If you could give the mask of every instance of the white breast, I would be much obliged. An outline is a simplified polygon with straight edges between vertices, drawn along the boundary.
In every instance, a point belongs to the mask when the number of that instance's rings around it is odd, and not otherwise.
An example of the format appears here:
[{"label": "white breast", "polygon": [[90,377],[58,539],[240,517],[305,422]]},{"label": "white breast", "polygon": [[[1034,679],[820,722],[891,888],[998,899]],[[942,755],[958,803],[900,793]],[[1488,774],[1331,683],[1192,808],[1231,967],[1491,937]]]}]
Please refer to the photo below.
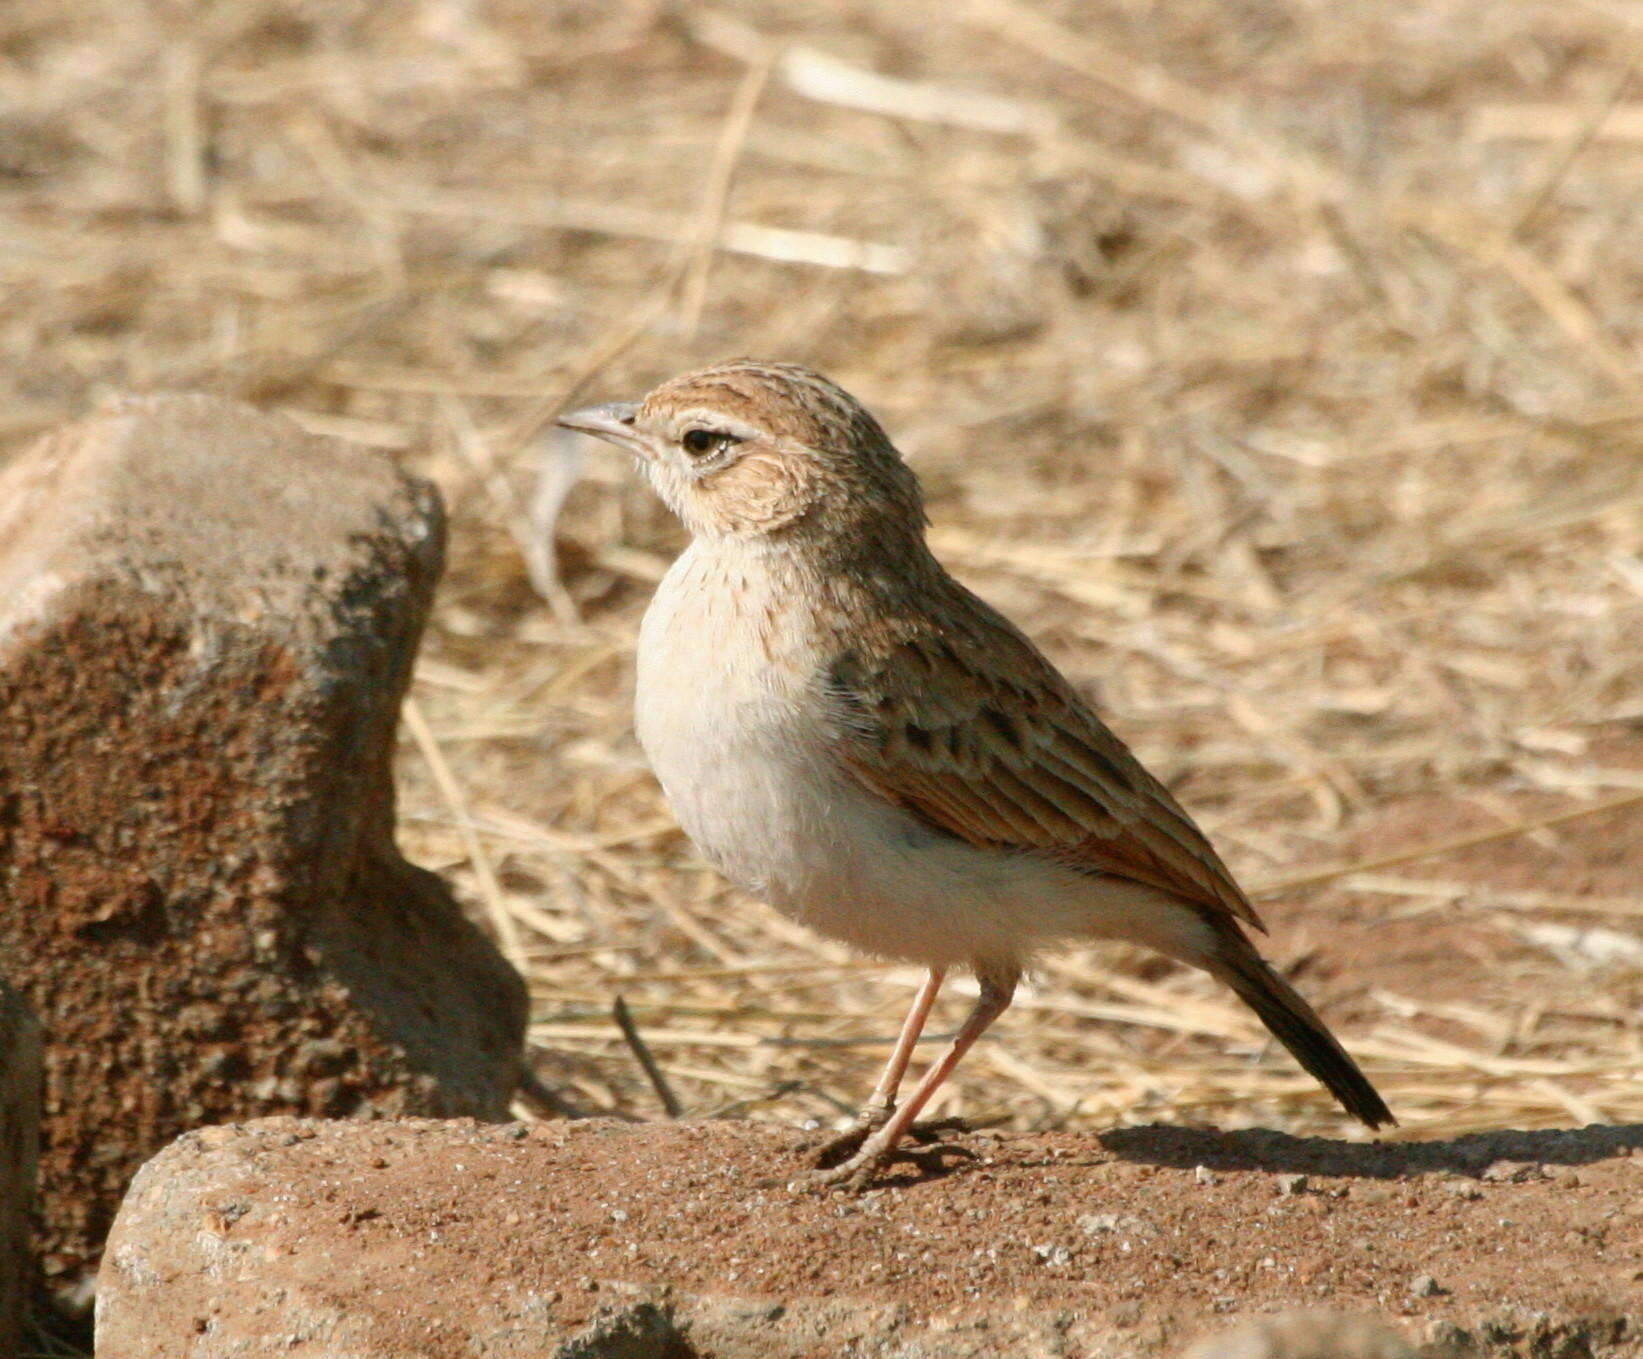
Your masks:
[{"label": "white breast", "polygon": [[798,793],[815,782],[801,772],[809,678],[802,667],[772,657],[776,640],[769,636],[770,581],[721,551],[695,543],[676,561],[657,591],[640,631],[635,724],[639,739],[683,828],[708,859],[749,890],[771,897],[781,895],[801,866],[793,861],[827,832],[827,808]]},{"label": "white breast", "polygon": [[825,660],[796,629],[789,583],[772,581],[755,559],[698,541],[680,557],[661,584],[643,622],[639,643],[635,728],[680,824],[705,857],[735,882],[812,928],[869,952],[930,965],[963,965],[979,960],[1024,961],[1042,944],[1076,935],[1129,938],[1174,952],[1174,938],[1154,938],[1161,899],[1153,890],[1091,879],[1034,856],[971,847],[928,827],[854,781],[833,758],[813,677]]}]

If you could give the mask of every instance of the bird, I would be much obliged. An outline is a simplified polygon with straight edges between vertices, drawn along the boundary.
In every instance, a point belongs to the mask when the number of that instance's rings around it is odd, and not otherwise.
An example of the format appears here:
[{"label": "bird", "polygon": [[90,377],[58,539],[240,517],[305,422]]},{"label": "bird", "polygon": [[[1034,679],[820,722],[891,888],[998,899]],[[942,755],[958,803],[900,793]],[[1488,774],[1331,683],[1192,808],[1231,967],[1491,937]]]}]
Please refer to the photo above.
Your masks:
[{"label": "bird", "polygon": [[[691,536],[655,591],[638,630],[635,732],[677,820],[700,853],[732,881],[813,930],[873,956],[918,965],[925,974],[871,1097],[810,1178],[826,1185],[863,1189],[896,1159],[919,1114],[981,1034],[1009,1007],[1021,976],[1045,950],[1087,940],[1126,940],[1203,970],[1229,987],[1348,1112],[1372,1129],[1395,1122],[1384,1100],[1304,998],[1258,953],[1250,934],[1266,927],[1215,849],[1162,782],[1150,774],[1025,634],[949,574],[931,551],[919,482],[878,421],[861,403],[821,374],[794,364],[738,358],[669,378],[641,398],[562,413],[556,423],[624,448]],[[904,1101],[898,1097],[917,1041],[944,980],[957,969],[974,974],[978,995],[962,1024]]]}]

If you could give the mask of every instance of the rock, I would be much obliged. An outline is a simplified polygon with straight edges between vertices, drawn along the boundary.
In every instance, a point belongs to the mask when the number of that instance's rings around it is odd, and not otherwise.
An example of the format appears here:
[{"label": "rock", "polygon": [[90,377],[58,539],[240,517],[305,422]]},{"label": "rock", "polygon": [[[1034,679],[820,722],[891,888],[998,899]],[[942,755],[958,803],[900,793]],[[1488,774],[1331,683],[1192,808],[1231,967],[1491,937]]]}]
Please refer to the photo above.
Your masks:
[{"label": "rock", "polygon": [[504,1116],[519,1068],[524,1011],[523,984],[432,875],[404,863],[394,845],[390,764],[397,714],[442,558],[442,515],[435,491],[382,458],[215,397],[165,396],[121,402],[47,439],[0,471],[0,958],[45,1024],[41,1245],[46,1272],[62,1285],[93,1264],[126,1182],[143,1160],[189,1127],[277,1112]]},{"label": "rock", "polygon": [[1181,1359],[1415,1359],[1415,1351],[1390,1327],[1371,1317],[1316,1311],[1302,1311],[1264,1318],[1206,1338],[1191,1346]]},{"label": "rock", "polygon": [[1491,1164],[1482,1173],[1482,1180],[1495,1183],[1521,1183],[1529,1181],[1548,1178],[1545,1168],[1537,1163],[1502,1159]]},{"label": "rock", "polygon": [[[1410,1329],[1442,1320],[1470,1359],[1562,1353],[1618,1359],[1643,1332],[1633,1239],[1616,1227],[1607,1248],[1567,1240],[1561,1225],[1595,1217],[1635,1189],[1635,1167],[1620,1144],[1584,1163],[1580,1191],[1549,1182],[1514,1189],[1525,1228],[1505,1225],[1490,1203],[1455,1203],[1430,1175],[1408,1178],[1396,1206],[1360,1210],[1349,1200],[1273,1201],[1270,1170],[1222,1169],[1215,1194],[1199,1189],[1190,1165],[1136,1167],[1087,1134],[1009,1134],[988,1143],[990,1160],[929,1178],[904,1170],[864,1196],[789,1191],[803,1137],[793,1130],[730,1121],[627,1124],[596,1120],[496,1127],[456,1121],[268,1122],[188,1134],[141,1169],[113,1227],[98,1287],[98,1354],[123,1359],[271,1359],[275,1356],[417,1359],[470,1353],[505,1359],[675,1355],[712,1359],[797,1359],[848,1353],[860,1359],[980,1359],[1047,1354],[1103,1359],[1173,1356],[1213,1318],[1217,1331],[1245,1313],[1246,1326],[1200,1343],[1197,1358],[1385,1359],[1410,1353],[1392,1329],[1361,1319],[1291,1315],[1315,1303],[1324,1280],[1340,1313],[1378,1312],[1392,1298],[1410,1308],[1407,1281],[1426,1265],[1445,1283]],[[1341,1156],[1455,1159],[1462,1143],[1341,1144]],[[1544,1133],[1557,1154],[1610,1145],[1597,1135]],[[1099,1204],[1147,1213],[1147,1236],[1129,1230],[1136,1217],[1088,1212]],[[1563,1350],[1523,1348],[1554,1336]]]},{"label": "rock", "polygon": [[1130,1235],[1143,1238],[1156,1235],[1153,1229],[1144,1219],[1131,1215],[1113,1213],[1084,1214],[1077,1219],[1078,1230],[1092,1236],[1110,1233]]},{"label": "rock", "polygon": [[41,1078],[41,1059],[39,1026],[19,995],[0,980],[0,1355],[19,1354],[21,1323],[34,1276],[29,1241],[29,1223],[35,1185]]}]

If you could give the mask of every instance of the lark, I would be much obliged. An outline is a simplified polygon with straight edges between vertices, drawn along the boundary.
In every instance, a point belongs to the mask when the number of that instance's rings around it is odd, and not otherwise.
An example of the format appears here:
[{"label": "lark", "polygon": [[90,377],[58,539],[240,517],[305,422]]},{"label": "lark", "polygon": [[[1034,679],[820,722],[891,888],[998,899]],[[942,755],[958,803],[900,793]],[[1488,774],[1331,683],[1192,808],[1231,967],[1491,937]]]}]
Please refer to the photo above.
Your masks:
[{"label": "lark", "polygon": [[[928,548],[919,483],[879,424],[854,398],[816,372],[787,364],[738,359],[668,380],[636,403],[606,404],[562,416],[558,423],[626,448],[693,537],[657,590],[639,631],[636,732],[680,824],[703,855],[735,882],[814,930],[871,954],[928,969],[876,1087],[842,1146],[854,1153],[815,1174],[825,1183],[862,1187],[892,1160],[918,1115],[971,1046],[1008,1006],[1022,973],[1042,951],[1077,940],[1127,940],[1204,970],[1230,987],[1345,1109],[1372,1128],[1393,1122],[1387,1105],[1305,1000],[1257,953],[1248,931],[1265,927],[1213,847],[1163,784],[1149,773],[1017,627],[950,576]],[[916,1042],[946,976],[968,968],[980,991],[962,1026],[903,1102],[897,1099]]]}]

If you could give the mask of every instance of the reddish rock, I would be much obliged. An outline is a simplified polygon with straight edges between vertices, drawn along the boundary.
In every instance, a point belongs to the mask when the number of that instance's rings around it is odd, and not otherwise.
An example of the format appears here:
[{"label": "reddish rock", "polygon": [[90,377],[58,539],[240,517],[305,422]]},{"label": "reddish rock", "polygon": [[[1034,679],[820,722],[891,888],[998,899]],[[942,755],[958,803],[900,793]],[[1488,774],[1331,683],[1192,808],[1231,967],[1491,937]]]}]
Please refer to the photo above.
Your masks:
[{"label": "reddish rock", "polygon": [[[1611,1359],[1643,1353],[1643,1280],[1638,1279],[1636,1127],[1488,1134],[1441,1142],[1370,1145],[1279,1136],[1140,1127],[1113,1134],[961,1135],[973,1156],[934,1176],[903,1168],[864,1196],[793,1190],[786,1183],[806,1166],[800,1133],[734,1121],[620,1124],[603,1120],[486,1127],[464,1122],[270,1122],[190,1133],[141,1169],[110,1236],[98,1290],[98,1354],[104,1359],[439,1359],[466,1354],[498,1359],[814,1359],[849,1354],[861,1359],[1130,1359],[1175,1354],[1208,1333],[1193,1359],[1409,1359],[1403,1335],[1420,1340],[1427,1359],[1572,1355]],[[1578,1182],[1489,1183],[1478,1178],[1491,1160],[1529,1151],[1548,1164],[1581,1166]],[[1396,1312],[1387,1325],[1288,1312],[1319,1307],[1349,1314]],[[1417,1298],[1407,1286],[1422,1271],[1443,1279],[1442,1294]],[[1305,1194],[1278,1194],[1278,1175],[1307,1174]],[[1476,1199],[1448,1192],[1461,1180],[1479,1187]]]},{"label": "reddish rock", "polygon": [[190,395],[124,401],[45,440],[0,473],[0,957],[45,1026],[45,1110],[41,1154],[43,1265],[61,1283],[92,1264],[131,1173],[185,1128],[270,1113],[504,1116],[518,1071],[526,1003],[520,979],[458,909],[440,879],[404,863],[394,845],[390,761],[398,710],[443,555],[438,495],[382,458],[227,401]]},{"label": "reddish rock", "polygon": [[33,1276],[29,1242],[29,1218],[34,1194],[42,1067],[38,1024],[17,993],[0,980],[0,1356],[19,1353],[21,1322]]}]

